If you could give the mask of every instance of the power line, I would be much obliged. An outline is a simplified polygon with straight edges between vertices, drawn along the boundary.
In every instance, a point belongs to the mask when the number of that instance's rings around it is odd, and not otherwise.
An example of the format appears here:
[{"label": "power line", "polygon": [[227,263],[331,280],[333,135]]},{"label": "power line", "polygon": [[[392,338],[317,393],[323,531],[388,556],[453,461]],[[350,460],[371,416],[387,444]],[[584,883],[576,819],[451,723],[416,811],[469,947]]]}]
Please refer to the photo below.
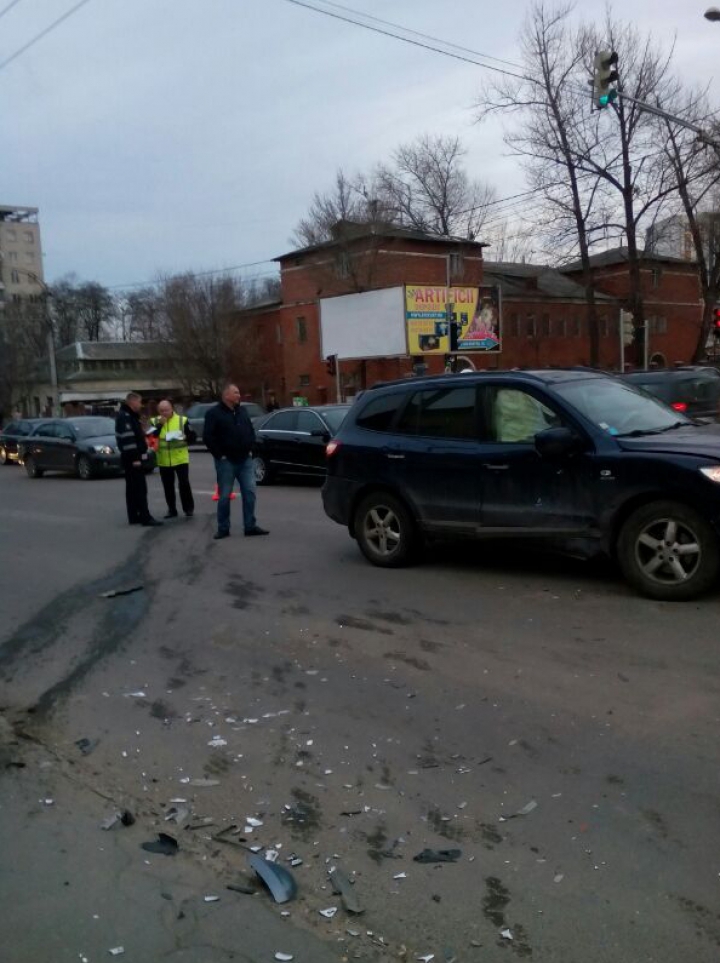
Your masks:
[{"label": "power line", "polygon": [[[2,70],[68,19],[91,0],[81,0],[76,5],[67,11],[24,45],[0,63],[0,70]],[[10,8],[6,8],[5,12]],[[19,0],[14,1],[19,3]],[[9,6],[14,6],[14,3]]]},{"label": "power line", "polygon": [[[273,263],[273,259],[266,259],[219,269],[215,269],[202,272],[175,272],[173,276],[192,277],[197,278],[229,273],[247,268]],[[152,286],[158,282],[152,279],[147,279],[142,281],[110,286],[107,290],[123,290],[147,286]],[[272,276],[273,272],[267,272],[267,276]]]},{"label": "power line", "polygon": [[21,2],[21,0],[12,0],[5,8],[0,11],[0,18],[7,14],[11,9]]}]

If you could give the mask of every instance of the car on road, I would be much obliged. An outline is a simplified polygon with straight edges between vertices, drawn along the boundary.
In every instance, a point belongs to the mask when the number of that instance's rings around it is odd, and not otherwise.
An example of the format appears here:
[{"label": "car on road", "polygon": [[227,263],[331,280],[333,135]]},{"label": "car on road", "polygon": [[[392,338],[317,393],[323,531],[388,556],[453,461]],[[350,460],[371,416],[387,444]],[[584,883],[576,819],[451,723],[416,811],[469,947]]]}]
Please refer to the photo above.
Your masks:
[{"label": "car on road", "polygon": [[621,377],[657,397],[675,410],[688,415],[689,417],[720,421],[720,373],[715,367],[691,366],[685,366],[673,369],[628,372]]},{"label": "car on road", "polygon": [[273,412],[255,424],[257,443],[253,452],[254,458],[255,479],[258,484],[270,484],[281,474],[290,474],[323,477],[326,472],[325,446],[338,431],[350,409],[350,405],[323,405],[286,408]]},{"label": "car on road", "polygon": [[18,443],[30,434],[33,429],[42,419],[18,419],[9,422],[0,432],[0,464],[6,465],[18,461]]},{"label": "car on road", "polygon": [[[86,481],[101,474],[122,472],[121,457],[116,443],[114,418],[91,416],[80,416],[65,419],[46,419],[37,424],[29,435],[19,443],[19,458],[30,478],[40,478],[47,472],[71,473]],[[155,454],[151,449],[148,453],[146,473],[153,472],[156,463]]]},{"label": "car on road", "polygon": [[720,432],[716,426],[699,425],[621,378],[585,369],[531,371],[503,371],[421,378],[375,386],[356,403],[327,449],[327,477],[323,487],[324,509],[331,519],[347,527],[367,559],[377,566],[399,566],[409,561],[423,541],[433,538],[508,539],[530,539],[553,544],[582,544],[615,558],[627,580],[642,594],[659,600],[687,600],[715,586],[720,568]]},{"label": "car on road", "polygon": [[[204,428],[205,417],[208,411],[215,406],[218,402],[203,402],[191,405],[184,413],[188,419],[190,427],[196,434],[198,443],[202,445],[202,439]],[[265,415],[265,409],[260,405],[254,402],[241,402],[241,405],[246,409],[249,416],[253,422]]]}]

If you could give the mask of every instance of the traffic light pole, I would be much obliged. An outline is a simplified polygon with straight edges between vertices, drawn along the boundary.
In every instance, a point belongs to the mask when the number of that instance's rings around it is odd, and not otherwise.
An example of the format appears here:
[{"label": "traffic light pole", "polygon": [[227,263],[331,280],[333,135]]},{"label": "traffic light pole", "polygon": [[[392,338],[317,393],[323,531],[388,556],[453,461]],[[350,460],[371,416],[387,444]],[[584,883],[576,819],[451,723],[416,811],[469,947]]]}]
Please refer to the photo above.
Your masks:
[{"label": "traffic light pole", "polygon": [[711,137],[704,129],[659,107],[653,106],[626,93],[622,89],[618,89],[618,96],[634,104],[643,111],[657,116],[690,130],[696,133],[700,141],[715,148],[716,150],[720,150],[720,142]]}]

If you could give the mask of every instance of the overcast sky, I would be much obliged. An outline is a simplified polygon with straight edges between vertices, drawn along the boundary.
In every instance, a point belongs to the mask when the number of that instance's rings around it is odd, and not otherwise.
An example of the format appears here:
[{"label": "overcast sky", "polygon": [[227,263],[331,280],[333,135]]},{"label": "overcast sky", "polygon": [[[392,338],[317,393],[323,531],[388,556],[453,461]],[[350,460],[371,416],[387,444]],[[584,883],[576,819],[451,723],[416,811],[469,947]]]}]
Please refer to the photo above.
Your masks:
[{"label": "overcast sky", "polygon": [[[68,272],[112,286],[152,279],[159,272],[224,268],[269,259],[288,250],[291,232],[315,190],[328,187],[338,166],[352,172],[388,158],[394,147],[423,133],[459,134],[468,148],[468,172],[492,183],[501,197],[524,189],[522,174],[505,154],[500,123],[474,125],[472,105],[489,72],[296,7],[284,0],[93,0],[0,72],[0,203],[39,206],[47,278],[51,281]],[[506,60],[518,60],[517,35],[528,5],[522,0],[340,0],[353,8]],[[714,100],[720,105],[720,83],[712,76],[720,51],[720,26],[703,19],[707,0],[622,0],[616,11],[669,44],[677,37],[676,67],[690,82],[710,82]],[[74,5],[75,0],[20,0],[0,21],[0,63]],[[579,0],[579,15],[602,14],[602,4]],[[246,277],[274,270],[271,264],[246,269]],[[0,14],[11,1],[0,0]]]}]

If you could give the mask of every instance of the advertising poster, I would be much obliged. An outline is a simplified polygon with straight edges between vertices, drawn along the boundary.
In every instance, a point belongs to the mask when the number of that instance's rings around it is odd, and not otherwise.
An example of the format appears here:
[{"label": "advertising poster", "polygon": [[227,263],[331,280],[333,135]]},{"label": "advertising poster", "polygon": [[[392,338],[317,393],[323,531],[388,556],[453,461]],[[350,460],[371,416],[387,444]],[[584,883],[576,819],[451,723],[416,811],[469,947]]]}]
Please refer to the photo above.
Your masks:
[{"label": "advertising poster", "polygon": [[498,286],[468,287],[453,287],[414,284],[405,286],[405,303],[408,349],[409,355],[467,352],[499,353],[501,349],[501,305],[500,292]]}]

